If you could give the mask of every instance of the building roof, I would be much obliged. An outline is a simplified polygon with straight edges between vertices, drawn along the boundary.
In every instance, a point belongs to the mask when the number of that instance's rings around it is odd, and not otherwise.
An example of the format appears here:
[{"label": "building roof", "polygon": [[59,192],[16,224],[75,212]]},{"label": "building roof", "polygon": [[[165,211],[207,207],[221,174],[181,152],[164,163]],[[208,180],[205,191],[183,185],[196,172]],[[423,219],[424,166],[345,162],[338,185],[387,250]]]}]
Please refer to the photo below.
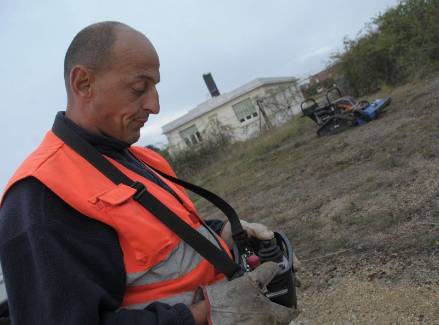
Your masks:
[{"label": "building roof", "polygon": [[222,94],[216,97],[211,98],[201,103],[184,115],[162,126],[163,133],[168,133],[177,128],[195,119],[200,116],[213,110],[259,87],[272,84],[286,82],[290,82],[298,79],[291,77],[274,77],[272,78],[259,78],[252,81],[227,93]]}]

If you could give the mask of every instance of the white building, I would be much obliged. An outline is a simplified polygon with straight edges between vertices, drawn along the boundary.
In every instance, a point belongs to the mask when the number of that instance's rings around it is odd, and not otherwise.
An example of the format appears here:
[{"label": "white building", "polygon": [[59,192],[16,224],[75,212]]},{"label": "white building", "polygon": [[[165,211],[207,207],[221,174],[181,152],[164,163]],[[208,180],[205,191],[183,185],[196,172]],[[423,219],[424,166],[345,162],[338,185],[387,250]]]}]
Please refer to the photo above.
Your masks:
[{"label": "white building", "polygon": [[233,141],[242,141],[256,135],[264,128],[279,125],[289,120],[291,116],[300,112],[300,104],[303,99],[302,94],[297,84],[297,79],[293,77],[284,77],[280,78],[262,78],[256,79],[230,92],[211,98],[192,109],[187,114],[161,127],[169,142],[169,150],[171,154],[192,147],[198,146],[220,132],[228,132]]}]

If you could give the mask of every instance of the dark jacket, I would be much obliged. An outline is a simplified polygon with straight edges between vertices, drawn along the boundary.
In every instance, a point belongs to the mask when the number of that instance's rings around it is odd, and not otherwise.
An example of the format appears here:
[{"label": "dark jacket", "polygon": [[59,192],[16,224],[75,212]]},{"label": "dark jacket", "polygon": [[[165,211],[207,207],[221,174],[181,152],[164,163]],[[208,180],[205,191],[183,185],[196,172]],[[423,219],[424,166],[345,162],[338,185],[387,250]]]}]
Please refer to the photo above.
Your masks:
[{"label": "dark jacket", "polygon": [[[150,305],[144,310],[118,310],[123,298],[126,282],[123,257],[116,232],[110,227],[81,214],[65,203],[44,185],[34,178],[28,178],[14,185],[7,194],[0,212],[0,257],[9,301],[11,317],[14,325],[63,324],[76,325],[100,324],[104,325],[121,324],[139,325],[174,324],[195,324],[187,305],[179,304],[172,306],[157,302]],[[176,196],[169,187],[147,169],[127,151],[128,145],[115,139],[91,134],[67,120],[73,129],[102,153],[116,160],[128,168],[152,180]],[[210,227],[219,232],[222,226],[221,221],[208,221]],[[59,113],[56,118],[67,119],[63,114]]]}]

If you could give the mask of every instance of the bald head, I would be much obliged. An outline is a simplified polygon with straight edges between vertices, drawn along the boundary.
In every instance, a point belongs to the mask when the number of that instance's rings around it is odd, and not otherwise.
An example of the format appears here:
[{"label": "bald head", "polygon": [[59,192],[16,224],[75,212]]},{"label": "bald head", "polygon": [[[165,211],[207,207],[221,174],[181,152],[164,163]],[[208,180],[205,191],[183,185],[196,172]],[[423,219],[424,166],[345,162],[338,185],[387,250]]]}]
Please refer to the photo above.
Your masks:
[{"label": "bald head", "polygon": [[141,37],[150,44],[144,35],[125,24],[114,21],[106,21],[90,25],[83,29],[74,37],[66,53],[64,64],[64,78],[68,96],[70,96],[70,89],[69,80],[71,69],[77,65],[82,65],[97,72],[110,67],[112,60],[112,51],[116,43],[119,34],[134,34],[138,37]]},{"label": "bald head", "polygon": [[65,60],[65,80],[68,97],[66,116],[78,125],[93,133],[110,136],[128,143],[134,143],[140,136],[140,129],[147,122],[149,114],[157,114],[160,108],[156,84],[160,81],[159,58],[152,44],[143,34],[124,24],[116,22],[102,22],[87,27],[77,34],[68,49]]}]

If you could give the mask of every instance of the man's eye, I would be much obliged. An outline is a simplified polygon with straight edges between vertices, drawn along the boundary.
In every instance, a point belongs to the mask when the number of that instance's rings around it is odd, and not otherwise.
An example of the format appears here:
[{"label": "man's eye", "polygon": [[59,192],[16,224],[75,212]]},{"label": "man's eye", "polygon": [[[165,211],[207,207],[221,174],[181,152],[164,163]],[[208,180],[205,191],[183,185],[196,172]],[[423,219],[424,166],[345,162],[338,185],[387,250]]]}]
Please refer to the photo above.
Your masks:
[{"label": "man's eye", "polygon": [[143,87],[142,89],[138,88],[133,88],[131,89],[133,93],[133,94],[137,96],[141,96],[145,91],[145,90]]}]

